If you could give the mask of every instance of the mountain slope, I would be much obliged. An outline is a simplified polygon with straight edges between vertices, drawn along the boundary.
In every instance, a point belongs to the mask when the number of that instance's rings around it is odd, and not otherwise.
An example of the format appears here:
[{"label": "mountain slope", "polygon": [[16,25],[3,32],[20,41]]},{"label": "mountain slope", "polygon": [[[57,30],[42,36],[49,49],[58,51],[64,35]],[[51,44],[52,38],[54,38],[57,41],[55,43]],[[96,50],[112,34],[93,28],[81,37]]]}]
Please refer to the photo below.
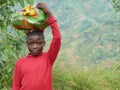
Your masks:
[{"label": "mountain slope", "polygon": [[[57,18],[61,29],[62,35],[62,44],[61,51],[59,56],[59,60],[60,59],[64,61],[73,61],[81,63],[90,63],[88,64],[98,63],[104,60],[120,60],[120,31],[118,27],[120,19],[118,15],[116,13],[115,14],[110,1],[106,0],[79,0],[75,1],[71,0],[64,0],[66,1],[60,0],[48,0],[44,1],[46,2]],[[49,41],[50,33],[46,31],[46,40]],[[37,4],[38,0],[36,0],[35,4],[36,2]],[[45,0],[41,0],[43,1]]]}]

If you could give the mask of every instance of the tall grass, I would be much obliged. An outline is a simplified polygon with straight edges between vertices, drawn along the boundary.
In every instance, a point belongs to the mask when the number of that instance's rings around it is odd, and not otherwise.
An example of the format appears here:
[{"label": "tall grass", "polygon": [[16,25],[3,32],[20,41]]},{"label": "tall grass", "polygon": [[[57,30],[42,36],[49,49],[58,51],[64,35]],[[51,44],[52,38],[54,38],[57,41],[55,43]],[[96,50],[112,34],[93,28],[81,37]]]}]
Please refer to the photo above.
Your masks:
[{"label": "tall grass", "polygon": [[53,75],[53,84],[54,90],[120,90],[120,66],[119,64],[115,66],[109,68],[107,67],[103,67],[103,65],[97,66],[96,64],[94,67],[86,69],[83,68],[79,69],[76,68],[72,69],[72,67],[68,69],[64,68],[65,67],[59,64],[56,64],[54,68]]}]

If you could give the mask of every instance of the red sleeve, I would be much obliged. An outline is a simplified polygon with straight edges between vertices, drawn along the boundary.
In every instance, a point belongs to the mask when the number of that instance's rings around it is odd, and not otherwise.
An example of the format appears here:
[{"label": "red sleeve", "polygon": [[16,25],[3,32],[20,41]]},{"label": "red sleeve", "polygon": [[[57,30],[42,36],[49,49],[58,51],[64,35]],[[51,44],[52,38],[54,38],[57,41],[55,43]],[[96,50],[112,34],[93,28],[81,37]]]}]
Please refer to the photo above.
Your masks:
[{"label": "red sleeve", "polygon": [[47,24],[51,26],[52,31],[52,35],[53,37],[51,42],[50,47],[48,51],[48,52],[50,59],[51,64],[53,64],[58,54],[61,44],[61,37],[60,30],[58,26],[57,22],[54,16],[50,16],[47,20]]},{"label": "red sleeve", "polygon": [[13,82],[12,90],[20,90],[20,69],[18,63],[16,63],[16,65],[14,69],[14,73]]}]

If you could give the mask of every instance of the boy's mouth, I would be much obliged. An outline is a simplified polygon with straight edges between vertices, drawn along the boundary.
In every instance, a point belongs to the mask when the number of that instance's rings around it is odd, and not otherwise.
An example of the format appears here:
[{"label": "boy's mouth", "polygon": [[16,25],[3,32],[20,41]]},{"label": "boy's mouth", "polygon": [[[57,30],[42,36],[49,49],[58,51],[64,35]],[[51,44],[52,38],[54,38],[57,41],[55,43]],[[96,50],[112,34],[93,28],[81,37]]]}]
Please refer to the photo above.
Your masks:
[{"label": "boy's mouth", "polygon": [[32,49],[31,54],[35,56],[40,54],[42,52],[39,50],[33,50]]}]

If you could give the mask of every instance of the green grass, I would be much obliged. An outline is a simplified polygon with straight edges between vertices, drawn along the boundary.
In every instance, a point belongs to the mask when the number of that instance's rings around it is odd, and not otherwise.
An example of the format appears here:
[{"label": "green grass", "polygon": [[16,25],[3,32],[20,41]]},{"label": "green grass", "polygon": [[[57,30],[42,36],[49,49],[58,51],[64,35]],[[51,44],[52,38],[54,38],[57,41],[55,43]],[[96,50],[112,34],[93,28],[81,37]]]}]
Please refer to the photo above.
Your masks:
[{"label": "green grass", "polygon": [[104,64],[103,66],[103,64],[95,65],[94,67],[88,68],[87,67],[79,69],[76,68],[72,69],[72,67],[65,69],[67,68],[63,68],[66,66],[56,64],[54,68],[53,75],[53,84],[54,90],[120,90],[120,79],[119,74],[120,76],[120,69],[119,71],[120,66],[120,62],[119,64],[111,67],[108,67],[108,66]]}]

